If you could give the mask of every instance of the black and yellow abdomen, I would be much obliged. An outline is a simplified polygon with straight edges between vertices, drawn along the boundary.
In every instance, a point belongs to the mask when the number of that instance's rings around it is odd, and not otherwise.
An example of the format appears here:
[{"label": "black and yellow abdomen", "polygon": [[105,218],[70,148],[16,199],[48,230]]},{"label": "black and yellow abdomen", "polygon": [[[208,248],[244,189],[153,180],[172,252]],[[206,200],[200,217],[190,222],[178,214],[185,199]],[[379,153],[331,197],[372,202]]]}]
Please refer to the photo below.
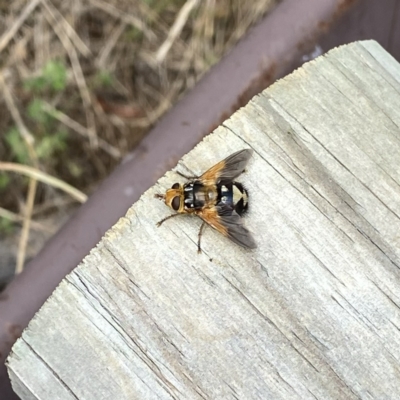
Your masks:
[{"label": "black and yellow abdomen", "polygon": [[248,192],[241,183],[237,182],[230,182],[232,183],[220,184],[217,187],[218,197],[217,204],[223,204],[228,206],[235,210],[237,214],[242,215],[248,210]]}]

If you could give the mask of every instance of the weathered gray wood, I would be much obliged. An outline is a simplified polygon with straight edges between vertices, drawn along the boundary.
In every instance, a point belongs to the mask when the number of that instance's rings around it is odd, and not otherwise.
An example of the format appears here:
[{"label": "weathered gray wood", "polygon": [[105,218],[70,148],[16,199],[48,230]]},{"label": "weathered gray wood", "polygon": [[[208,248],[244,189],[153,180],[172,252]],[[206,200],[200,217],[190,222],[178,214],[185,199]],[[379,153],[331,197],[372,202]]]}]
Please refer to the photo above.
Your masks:
[{"label": "weathered gray wood", "polygon": [[251,209],[245,223],[254,232],[259,248],[255,251],[243,250],[209,228],[203,233],[203,255],[196,254],[197,234],[201,221],[192,217],[176,217],[158,228],[154,224],[169,213],[167,207],[152,196],[182,179],[171,171],[148,191],[106,235],[98,246],[61,284],[35,317],[16,344],[8,360],[8,367],[14,389],[24,399],[228,399],[393,399],[400,398],[400,128],[400,65],[375,42],[367,41],[338,48],[299,69],[258,96],[209,136],[181,161],[180,169],[198,174],[235,150],[250,147],[256,151],[243,178],[251,195]]}]

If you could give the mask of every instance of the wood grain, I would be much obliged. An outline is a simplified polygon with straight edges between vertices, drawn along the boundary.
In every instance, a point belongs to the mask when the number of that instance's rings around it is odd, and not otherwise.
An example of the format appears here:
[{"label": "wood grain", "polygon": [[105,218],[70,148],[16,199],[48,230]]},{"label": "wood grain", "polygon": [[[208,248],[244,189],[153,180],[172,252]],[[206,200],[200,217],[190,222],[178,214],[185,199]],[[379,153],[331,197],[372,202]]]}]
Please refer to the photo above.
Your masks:
[{"label": "wood grain", "polygon": [[199,174],[234,151],[250,147],[255,151],[246,172],[238,180],[246,184],[250,194],[251,208],[244,221],[256,238],[258,249],[251,251],[240,248],[210,228],[205,230],[202,242],[203,254],[196,254],[197,233],[202,221],[195,217],[179,216],[157,228],[155,223],[170,213],[169,208],[152,197],[183,178],[171,171],[140,198],[73,272],[67,276],[29,325],[15,345],[7,363],[14,390],[23,399],[289,399],[391,399],[400,398],[400,101],[400,65],[375,42],[367,41],[343,46],[309,63],[269,88],[236,113],[181,160],[178,167],[182,172]]}]

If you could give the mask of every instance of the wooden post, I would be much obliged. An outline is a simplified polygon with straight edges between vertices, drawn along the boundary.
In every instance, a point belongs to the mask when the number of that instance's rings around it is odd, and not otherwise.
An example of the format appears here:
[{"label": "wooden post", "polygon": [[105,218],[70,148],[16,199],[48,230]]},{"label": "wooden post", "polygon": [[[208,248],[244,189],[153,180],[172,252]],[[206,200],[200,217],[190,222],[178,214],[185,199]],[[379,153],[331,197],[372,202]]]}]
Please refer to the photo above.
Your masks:
[{"label": "wooden post", "polygon": [[254,154],[245,173],[238,180],[245,184],[250,194],[250,210],[244,222],[253,233],[258,245],[257,250],[244,250],[210,228],[205,229],[202,241],[203,255],[196,254],[197,233],[202,221],[196,217],[180,216],[157,228],[156,223],[171,211],[153,196],[185,179],[170,171],[135,204],[70,275],[66,277],[32,321],[14,346],[7,363],[14,390],[23,399],[316,399],[400,399],[400,65],[375,42],[367,41],[343,46],[309,63],[269,88],[236,113],[181,160],[178,169],[189,174],[199,174],[234,151],[244,148],[254,148]]}]

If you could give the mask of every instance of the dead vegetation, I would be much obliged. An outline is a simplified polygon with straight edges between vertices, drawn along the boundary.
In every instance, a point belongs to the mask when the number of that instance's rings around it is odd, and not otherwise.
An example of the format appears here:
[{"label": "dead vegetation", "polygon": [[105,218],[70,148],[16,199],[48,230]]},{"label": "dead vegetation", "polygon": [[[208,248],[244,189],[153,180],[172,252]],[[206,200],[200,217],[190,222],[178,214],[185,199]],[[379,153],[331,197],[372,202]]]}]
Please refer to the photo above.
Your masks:
[{"label": "dead vegetation", "polygon": [[231,48],[250,26],[260,19],[276,0],[133,0],[16,0],[12,2],[0,0],[0,48],[1,60],[0,83],[1,90],[0,149],[0,234],[3,238],[14,229],[14,237],[18,240],[16,272],[20,272],[27,257],[37,252],[37,244],[30,246],[30,231],[44,233],[45,238],[58,227],[57,221],[63,218],[72,203],[85,201],[86,196],[141,139],[149,129],[174,103],[187,90],[194,86],[201,76]]}]

